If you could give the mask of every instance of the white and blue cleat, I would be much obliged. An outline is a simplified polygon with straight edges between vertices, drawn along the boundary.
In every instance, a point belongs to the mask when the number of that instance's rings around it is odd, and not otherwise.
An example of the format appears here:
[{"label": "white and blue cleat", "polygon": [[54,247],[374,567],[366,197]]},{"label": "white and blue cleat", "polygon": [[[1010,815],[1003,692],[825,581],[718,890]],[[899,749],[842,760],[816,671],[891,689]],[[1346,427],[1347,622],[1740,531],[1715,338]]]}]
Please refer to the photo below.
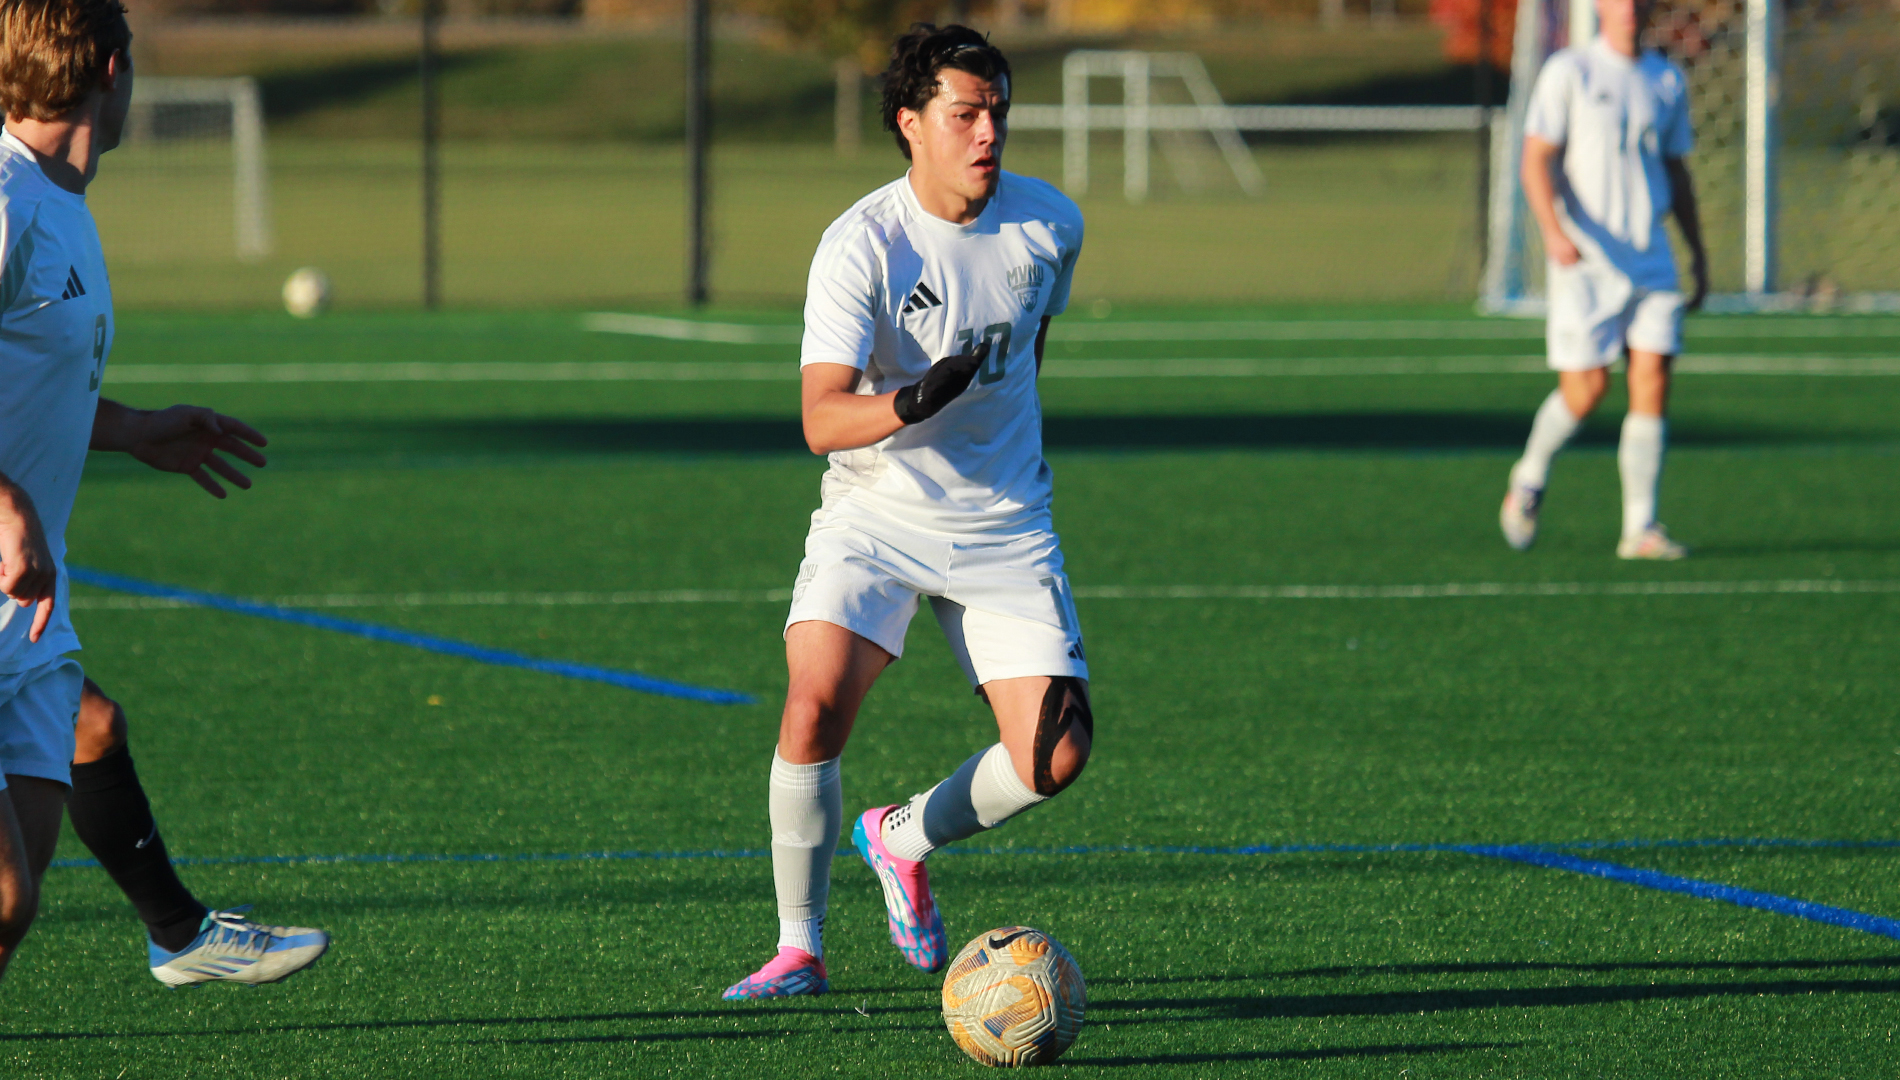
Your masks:
[{"label": "white and blue cleat", "polygon": [[196,938],[180,951],[170,952],[148,940],[150,964],[153,976],[171,988],[221,981],[255,985],[279,981],[315,963],[327,950],[331,940],[326,932],[311,928],[261,925],[244,916],[250,904],[230,909],[208,911]]},{"label": "white and blue cleat", "polygon": [[1537,536],[1539,515],[1543,498],[1543,490],[1520,485],[1513,480],[1508,489],[1500,510],[1500,528],[1509,546],[1518,551],[1528,551],[1533,544]]}]

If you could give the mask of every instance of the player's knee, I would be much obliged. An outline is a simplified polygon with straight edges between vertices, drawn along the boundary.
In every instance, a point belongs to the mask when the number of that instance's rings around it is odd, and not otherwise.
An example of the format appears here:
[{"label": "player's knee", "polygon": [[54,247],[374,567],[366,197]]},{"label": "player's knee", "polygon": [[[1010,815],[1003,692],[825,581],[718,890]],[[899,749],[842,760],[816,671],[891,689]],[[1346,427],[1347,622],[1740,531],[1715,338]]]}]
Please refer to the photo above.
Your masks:
[{"label": "player's knee", "polygon": [[15,880],[0,881],[0,949],[10,950],[19,945],[26,935],[37,915],[38,887],[28,878],[22,877]]},{"label": "player's knee", "polygon": [[851,716],[835,695],[816,691],[802,690],[795,686],[788,694],[780,730],[780,754],[790,760],[828,760],[840,754],[851,725]]},{"label": "player's knee", "polygon": [[125,747],[127,740],[127,721],[123,710],[117,702],[105,695],[88,679],[85,684],[75,725],[75,763],[84,763],[98,760]]},{"label": "player's knee", "polygon": [[1078,778],[1085,767],[1092,748],[1093,720],[1085,682],[1073,677],[1055,677],[1046,690],[1037,725],[1033,770],[1035,792],[1046,797],[1058,794]]},{"label": "player's knee", "polygon": [[1581,419],[1591,414],[1598,406],[1606,395],[1608,387],[1607,373],[1601,368],[1591,372],[1582,373],[1580,378],[1567,382],[1563,389],[1565,403],[1575,417]]}]

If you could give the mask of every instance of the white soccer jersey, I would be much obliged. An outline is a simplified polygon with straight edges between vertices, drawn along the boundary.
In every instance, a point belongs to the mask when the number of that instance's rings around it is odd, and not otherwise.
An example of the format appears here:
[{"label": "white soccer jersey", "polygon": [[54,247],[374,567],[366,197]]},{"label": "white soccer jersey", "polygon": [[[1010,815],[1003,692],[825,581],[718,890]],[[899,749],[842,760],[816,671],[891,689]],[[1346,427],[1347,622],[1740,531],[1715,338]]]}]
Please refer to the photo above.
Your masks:
[{"label": "white soccer jersey", "polygon": [[1535,85],[1526,117],[1526,133],[1563,148],[1562,165],[1557,181],[1560,214],[1567,234],[1588,262],[1607,263],[1639,288],[1669,290],[1677,288],[1677,269],[1664,225],[1673,199],[1663,159],[1685,157],[1693,147],[1687,79],[1679,67],[1656,51],[1647,50],[1632,60],[1598,40],[1585,48],[1565,48],[1548,58]]},{"label": "white soccer jersey", "polygon": [[989,340],[992,351],[967,391],[931,419],[904,428],[870,447],[831,454],[823,489],[827,510],[871,510],[915,530],[945,535],[1016,535],[1047,528],[1052,475],[1043,458],[1034,346],[1041,319],[1064,312],[1083,235],[1082,217],[1074,202],[1046,182],[1003,172],[996,193],[975,222],[963,227],[924,212],[904,176],[864,198],[826,230],[814,258],[809,281],[801,364],[836,363],[863,370],[857,394],[879,395],[918,381],[937,359],[970,352],[977,342]]},{"label": "white soccer jersey", "polygon": [[103,370],[113,337],[111,293],[98,234],[84,198],[61,189],[49,181],[30,150],[9,131],[0,136],[0,382],[0,471],[31,495],[60,571],[53,619],[38,644],[26,640],[35,612],[7,601],[0,613],[0,673],[23,672],[80,647],[68,614],[65,533],[78,490],[96,412]]}]

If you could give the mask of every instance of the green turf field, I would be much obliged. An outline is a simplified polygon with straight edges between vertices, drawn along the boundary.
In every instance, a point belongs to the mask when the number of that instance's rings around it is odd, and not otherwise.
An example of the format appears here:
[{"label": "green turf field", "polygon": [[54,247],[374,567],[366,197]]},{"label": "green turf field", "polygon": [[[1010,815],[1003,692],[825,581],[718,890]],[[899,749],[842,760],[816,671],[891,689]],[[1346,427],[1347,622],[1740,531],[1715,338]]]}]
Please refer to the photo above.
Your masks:
[{"label": "green turf field", "polygon": [[[1676,839],[1900,840],[1900,476],[1900,320],[1699,318],[1677,392],[1663,516],[1697,556],[1674,566],[1616,561],[1615,399],[1558,466],[1537,551],[1509,552],[1494,525],[1504,473],[1543,393],[1536,324],[1478,322],[1459,309],[1129,309],[1060,319],[1043,388],[1060,527],[1089,640],[1099,723],[1096,760],[1070,793],[971,846],[1030,852],[947,854],[932,864],[954,944],[996,924],[1034,923],[1070,946],[1090,981],[1090,1021],[1063,1074],[1111,1077],[1839,1077],[1890,1073],[1900,942],[1850,929],[1456,851],[1049,854],[1080,846],[1545,844]],[[936,1018],[936,980],[907,968],[887,942],[871,874],[844,853],[835,873],[830,996],[789,1006],[726,1006],[717,993],[768,955],[775,929],[767,859],[532,859],[584,853],[758,851],[768,843],[763,792],[783,675],[778,630],[821,466],[799,447],[792,380],[690,376],[703,365],[793,364],[793,347],[699,344],[583,331],[579,314],[123,317],[107,390],[139,405],[202,400],[257,422],[276,439],[257,489],[223,504],[122,460],[94,460],[70,537],[73,564],[240,597],[285,598],[331,615],[757,695],[757,705],[699,705],[309,629],[76,588],[87,670],[128,707],[136,755],[174,854],[184,857],[497,856],[485,861],[222,863],[182,871],[205,899],[334,931],[330,957],[279,987],[166,992],[145,973],[138,923],[100,870],[55,868],[39,923],[7,979],[0,1068],[17,1077],[974,1076]],[[845,766],[848,808],[908,797],[994,737],[927,615],[868,705]],[[1900,916],[1900,848],[1703,847],[1572,853],[1880,915]],[[232,364],[676,364],[660,378],[296,382]],[[1491,596],[1386,596],[1377,586],[1493,586]],[[1163,377],[1099,377],[1133,361],[1173,362]],[[1889,374],[1739,374],[1748,367]],[[1209,325],[1239,322],[1252,337],[1209,338]],[[1245,360],[1253,376],[1195,375]]]}]

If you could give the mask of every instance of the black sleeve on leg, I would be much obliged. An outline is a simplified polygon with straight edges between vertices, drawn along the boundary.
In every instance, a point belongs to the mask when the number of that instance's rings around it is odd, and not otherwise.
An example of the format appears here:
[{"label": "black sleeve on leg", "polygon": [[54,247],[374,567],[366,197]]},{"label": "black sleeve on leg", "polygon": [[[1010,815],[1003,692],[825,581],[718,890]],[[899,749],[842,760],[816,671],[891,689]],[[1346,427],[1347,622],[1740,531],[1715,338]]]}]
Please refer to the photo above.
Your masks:
[{"label": "black sleeve on leg", "polygon": [[1063,788],[1054,781],[1052,766],[1055,749],[1072,724],[1078,724],[1093,738],[1093,720],[1081,680],[1070,676],[1052,677],[1044,698],[1038,718],[1034,748],[1034,787],[1037,794],[1051,798]]},{"label": "black sleeve on leg", "polygon": [[68,811],[76,834],[130,900],[160,947],[176,952],[195,937],[207,910],[177,878],[128,751],[120,750],[97,761],[73,765]]}]

